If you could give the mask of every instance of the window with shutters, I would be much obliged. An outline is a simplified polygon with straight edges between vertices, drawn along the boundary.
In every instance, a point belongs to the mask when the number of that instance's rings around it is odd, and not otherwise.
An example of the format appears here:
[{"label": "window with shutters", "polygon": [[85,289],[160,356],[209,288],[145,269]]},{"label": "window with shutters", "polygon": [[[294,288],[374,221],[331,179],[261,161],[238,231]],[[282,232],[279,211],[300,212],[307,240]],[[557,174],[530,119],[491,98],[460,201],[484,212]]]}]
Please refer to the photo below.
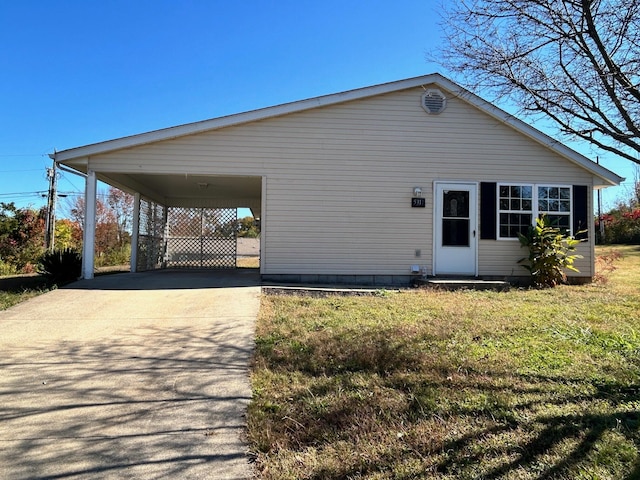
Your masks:
[{"label": "window with shutters", "polygon": [[539,215],[545,214],[550,221],[551,225],[562,230],[565,233],[571,231],[571,187],[567,186],[537,186],[537,199]]},{"label": "window with shutters", "polygon": [[530,226],[535,223],[535,218],[545,214],[550,220],[552,225],[559,228],[566,233],[571,234],[571,222],[572,190],[571,186],[557,185],[513,184],[498,184],[497,208],[498,212],[498,239],[517,239],[519,233],[525,234]]}]

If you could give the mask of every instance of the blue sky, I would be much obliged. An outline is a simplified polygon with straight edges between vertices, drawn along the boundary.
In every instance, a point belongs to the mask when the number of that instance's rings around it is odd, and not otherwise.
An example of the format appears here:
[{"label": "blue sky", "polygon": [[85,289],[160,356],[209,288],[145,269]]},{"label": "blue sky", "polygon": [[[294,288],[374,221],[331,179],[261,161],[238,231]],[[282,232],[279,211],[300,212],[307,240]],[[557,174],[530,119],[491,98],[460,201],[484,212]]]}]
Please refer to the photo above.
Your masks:
[{"label": "blue sky", "polygon": [[[435,72],[448,74],[437,65],[426,62],[426,52],[437,52],[440,45],[439,0],[354,1],[252,0],[241,2],[214,0],[95,0],[71,1],[23,0],[0,2],[0,201],[38,207],[46,202],[37,192],[48,190],[45,169],[52,165],[47,153],[132,134],[317,96]],[[70,173],[62,173],[58,184],[59,192],[81,193],[84,181]],[[633,176],[631,163],[604,157],[603,164],[630,180]],[[626,186],[606,191],[605,202],[610,203],[623,194]],[[586,145],[579,151],[593,157]]]}]

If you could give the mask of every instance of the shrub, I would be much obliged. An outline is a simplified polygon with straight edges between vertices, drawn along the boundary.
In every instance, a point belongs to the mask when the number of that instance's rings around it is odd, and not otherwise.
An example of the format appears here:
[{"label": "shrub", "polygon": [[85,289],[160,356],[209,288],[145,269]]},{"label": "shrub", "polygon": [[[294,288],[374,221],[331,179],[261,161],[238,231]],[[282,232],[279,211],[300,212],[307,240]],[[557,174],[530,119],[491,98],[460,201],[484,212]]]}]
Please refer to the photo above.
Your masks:
[{"label": "shrub", "polygon": [[18,272],[14,265],[12,265],[4,261],[0,257],[0,276],[14,275]]},{"label": "shrub", "polygon": [[565,269],[579,272],[573,265],[574,261],[582,256],[571,254],[575,250],[580,241],[570,236],[563,234],[559,228],[551,226],[547,217],[536,218],[536,225],[530,228],[526,235],[519,234],[519,239],[522,247],[527,247],[529,251],[529,256],[522,259],[517,263],[529,263],[522,266],[529,271],[532,277],[533,285],[537,288],[550,288],[566,281]]},{"label": "shrub", "polygon": [[607,213],[596,219],[596,231],[599,232],[599,228],[600,222],[604,223],[604,236],[598,236],[599,243],[608,244],[640,244],[640,208],[631,208],[624,205],[620,205],[615,209]]},{"label": "shrub", "polygon": [[130,263],[131,251],[131,244],[126,244],[119,247],[115,247],[104,252],[97,254],[95,258],[95,266],[98,267],[124,265]]},{"label": "shrub", "polygon": [[54,284],[65,284],[76,280],[80,277],[82,265],[82,258],[80,254],[74,250],[66,248],[45,253],[41,258],[39,268],[39,272],[47,276]]},{"label": "shrub", "polygon": [[43,246],[45,221],[44,220],[44,209],[39,211],[29,208],[18,208],[12,203],[0,203],[0,258],[3,264],[19,273],[34,273],[33,265],[37,263],[44,250]]},{"label": "shrub", "polygon": [[595,260],[595,274],[593,280],[598,283],[605,284],[608,282],[608,275],[617,270],[617,267],[613,264],[623,258],[623,255],[618,251],[612,250],[612,251],[598,255]]}]

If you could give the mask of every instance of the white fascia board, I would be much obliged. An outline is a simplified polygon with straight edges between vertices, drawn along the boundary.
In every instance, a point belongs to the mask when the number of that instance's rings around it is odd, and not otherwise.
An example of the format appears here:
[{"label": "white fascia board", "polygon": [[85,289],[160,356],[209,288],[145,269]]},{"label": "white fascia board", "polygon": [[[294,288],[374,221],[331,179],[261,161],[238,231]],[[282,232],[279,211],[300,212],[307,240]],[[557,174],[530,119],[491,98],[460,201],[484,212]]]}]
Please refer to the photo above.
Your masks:
[{"label": "white fascia board", "polygon": [[53,156],[57,162],[63,162],[73,168],[80,169],[80,165],[87,164],[89,156],[204,132],[279,116],[332,105],[430,84],[436,85],[518,131],[585,169],[604,181],[598,187],[619,185],[625,179],[608,170],[561,143],[437,73],[427,75],[308,99],[241,113],[167,128],[56,152]]},{"label": "white fascia board", "polygon": [[594,187],[616,186],[622,183],[625,179],[596,163],[560,142],[503,110],[451,81],[440,76],[439,86],[491,116],[550,149],[590,172],[595,176],[604,181]]},{"label": "white fascia board", "polygon": [[437,83],[441,76],[437,74],[423,76],[347,91],[279,105],[251,111],[167,128],[65,150],[55,153],[55,159],[59,162],[67,162],[71,160],[112,151],[204,132],[298,112],[315,108],[327,106],[415,87],[430,83]]}]

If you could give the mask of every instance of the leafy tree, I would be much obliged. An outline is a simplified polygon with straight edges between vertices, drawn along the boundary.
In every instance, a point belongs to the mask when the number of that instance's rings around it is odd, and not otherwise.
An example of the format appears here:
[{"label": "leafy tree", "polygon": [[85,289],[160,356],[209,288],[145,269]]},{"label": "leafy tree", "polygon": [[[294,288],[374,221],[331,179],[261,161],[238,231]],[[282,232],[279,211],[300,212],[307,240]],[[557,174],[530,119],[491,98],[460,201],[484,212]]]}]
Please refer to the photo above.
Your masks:
[{"label": "leafy tree", "polygon": [[71,249],[80,250],[82,243],[82,228],[78,223],[69,219],[60,219],[56,221],[55,234],[55,245],[60,249]]},{"label": "leafy tree", "polygon": [[107,203],[114,217],[117,228],[117,241],[120,246],[130,243],[130,233],[132,229],[133,215],[134,197],[123,191],[113,187],[109,187],[107,198]]},{"label": "leafy tree", "polygon": [[432,58],[462,78],[462,83],[474,90],[483,90],[497,97],[511,100],[526,114],[541,114],[552,119],[562,134],[585,140],[596,146],[640,165],[640,0],[465,0],[447,3],[444,9],[443,31],[446,39],[443,57]]},{"label": "leafy tree", "polygon": [[[597,235],[596,239],[597,243],[604,244],[640,244],[640,167],[635,167],[635,180],[632,188],[628,193],[627,198],[619,200],[614,208],[598,217],[595,222]],[[604,235],[600,229],[601,224],[603,224]]]},{"label": "leafy tree", "polygon": [[[173,209],[167,219],[168,227],[170,232],[173,237],[192,237],[201,235],[203,232],[203,226],[202,209],[195,209],[181,208],[179,209]],[[212,226],[205,222],[205,229],[207,234],[211,233],[215,226],[215,220]]]},{"label": "leafy tree", "polygon": [[255,219],[250,216],[248,216],[238,220],[238,237],[257,238],[260,233],[259,226]]},{"label": "leafy tree", "polygon": [[604,223],[604,238],[598,238],[598,243],[611,244],[640,244],[640,207],[632,208],[624,204],[620,205],[602,216],[595,221],[598,228],[601,221]]},{"label": "leafy tree", "polygon": [[257,238],[260,232],[258,224],[252,216],[248,216],[241,219],[238,219],[220,224],[216,226],[216,235],[224,237],[229,237],[235,233],[237,237]]},{"label": "leafy tree", "polygon": [[0,260],[11,269],[21,273],[30,273],[34,272],[39,258],[44,250],[45,209],[37,210],[30,208],[17,208],[14,203],[0,203]]},{"label": "leafy tree", "polygon": [[[131,239],[129,229],[132,221],[133,197],[110,186],[106,202],[98,198],[96,204],[95,254],[97,258],[96,265],[106,265],[126,262],[130,251],[130,245]],[[78,197],[73,200],[70,210],[71,219],[78,225],[84,227],[85,202],[83,197]]]}]

